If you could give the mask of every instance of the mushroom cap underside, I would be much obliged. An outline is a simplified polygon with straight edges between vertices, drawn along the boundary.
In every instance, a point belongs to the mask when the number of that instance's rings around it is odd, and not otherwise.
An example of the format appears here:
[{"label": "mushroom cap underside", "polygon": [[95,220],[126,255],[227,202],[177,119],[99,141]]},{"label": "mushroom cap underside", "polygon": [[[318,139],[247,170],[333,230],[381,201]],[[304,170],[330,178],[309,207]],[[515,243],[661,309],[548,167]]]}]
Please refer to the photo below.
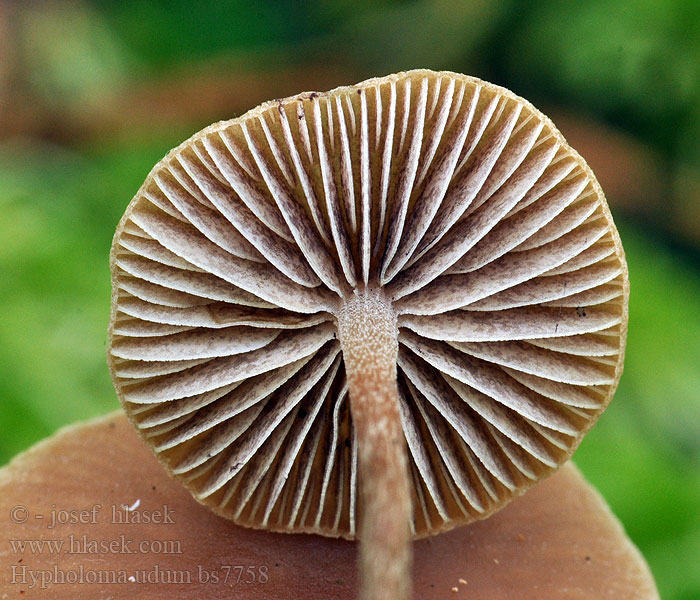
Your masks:
[{"label": "mushroom cap underside", "polygon": [[131,421],[168,471],[187,486],[198,501],[239,524],[282,531],[301,531],[354,538],[359,514],[357,451],[336,317],[349,297],[378,289],[396,312],[399,348],[397,372],[402,425],[407,442],[414,511],[411,528],[416,538],[486,517],[563,464],[610,401],[621,374],[627,324],[628,279],[623,250],[603,194],[590,169],[542,113],[507,90],[465,75],[413,70],[325,93],[307,93],[265,104],[236,119],[212,125],[174,149],[154,167],[119,223],[112,250],[113,293],[108,360],[117,392]]}]

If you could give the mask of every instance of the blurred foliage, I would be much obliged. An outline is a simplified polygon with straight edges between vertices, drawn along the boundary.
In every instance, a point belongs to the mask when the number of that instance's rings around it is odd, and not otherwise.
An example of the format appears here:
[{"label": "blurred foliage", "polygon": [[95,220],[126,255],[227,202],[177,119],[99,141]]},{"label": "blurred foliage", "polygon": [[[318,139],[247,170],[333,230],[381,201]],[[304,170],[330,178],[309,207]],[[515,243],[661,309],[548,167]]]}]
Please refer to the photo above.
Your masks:
[{"label": "blurred foliage", "polygon": [[[108,253],[115,225],[150,168],[167,150],[214,118],[227,118],[270,96],[283,73],[294,86],[294,73],[309,72],[304,84],[318,89],[392,71],[420,67],[468,72],[507,86],[543,107],[557,107],[579,116],[592,142],[606,145],[605,126],[645,149],[635,155],[642,166],[629,170],[622,155],[634,146],[616,141],[614,153],[599,153],[612,163],[608,173],[626,169],[632,180],[648,160],[662,193],[645,195],[643,185],[631,201],[611,179],[611,202],[628,256],[631,282],[630,326],[625,370],[616,398],[577,452],[575,459],[610,504],[648,560],[664,599],[689,600],[700,595],[700,268],[700,2],[687,0],[606,1],[428,0],[420,1],[312,0],[205,2],[126,0],[69,1],[0,5],[0,348],[0,463],[67,423],[117,408],[104,359],[109,302]],[[190,88],[194,80],[209,87],[194,97]]]},{"label": "blurred foliage", "polygon": [[604,0],[592,0],[585,3],[550,1],[533,3],[533,8],[518,25],[506,62],[510,78],[531,90],[544,86],[563,100],[583,106],[624,123],[671,149],[675,146],[678,130],[658,126],[683,123],[700,99],[698,80],[700,73],[700,4],[683,0],[636,0],[632,2],[611,2]]},{"label": "blurred foliage", "polygon": [[100,0],[91,2],[131,54],[137,57],[145,69],[152,72],[188,61],[194,61],[222,53],[259,51],[267,49],[283,49],[309,36],[314,26],[323,24],[323,19],[313,17],[321,14],[307,3],[294,0],[278,0],[274,2],[254,2],[242,0],[197,3],[196,11],[189,0],[175,0],[148,2],[140,0],[123,0],[118,2]]},{"label": "blurred foliage", "polygon": [[135,68],[135,62],[106,22],[85,5],[76,5],[80,10],[66,10],[42,6],[38,4],[29,6],[20,12],[17,21],[25,73],[32,92],[48,104],[60,108],[77,104],[86,105],[97,104],[114,89],[124,84],[130,72]]},{"label": "blurred foliage", "polygon": [[0,320],[0,399],[0,418],[3,434],[0,438],[0,460],[4,461],[33,442],[53,432],[58,426],[105,412],[118,406],[105,366],[106,332],[110,292],[108,255],[114,228],[124,209],[122,198],[130,198],[144,176],[144,165],[156,162],[167,150],[161,141],[157,150],[145,147],[114,148],[111,153],[86,155],[53,146],[34,144],[5,143],[0,146],[0,208],[4,217],[0,222],[0,305],[3,316]]}]

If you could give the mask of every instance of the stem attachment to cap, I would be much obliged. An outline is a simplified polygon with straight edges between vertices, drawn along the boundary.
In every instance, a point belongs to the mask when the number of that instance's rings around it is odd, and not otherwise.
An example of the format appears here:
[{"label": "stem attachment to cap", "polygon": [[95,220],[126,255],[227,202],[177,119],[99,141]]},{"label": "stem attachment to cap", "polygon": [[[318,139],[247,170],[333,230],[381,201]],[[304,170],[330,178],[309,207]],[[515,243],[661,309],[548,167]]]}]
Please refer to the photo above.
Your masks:
[{"label": "stem attachment to cap", "polygon": [[362,600],[405,600],[410,596],[411,538],[409,523],[412,512],[407,466],[406,445],[400,418],[397,383],[398,332],[396,314],[381,288],[366,288],[347,298],[337,316],[339,333],[348,382],[351,412],[357,438],[361,513],[359,527]]}]

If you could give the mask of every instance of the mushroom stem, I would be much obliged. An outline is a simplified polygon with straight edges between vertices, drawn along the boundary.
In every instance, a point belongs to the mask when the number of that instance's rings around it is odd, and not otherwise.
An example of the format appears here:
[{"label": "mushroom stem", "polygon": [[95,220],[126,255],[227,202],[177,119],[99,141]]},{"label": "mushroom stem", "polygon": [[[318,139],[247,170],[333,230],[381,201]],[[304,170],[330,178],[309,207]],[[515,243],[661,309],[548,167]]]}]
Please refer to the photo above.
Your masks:
[{"label": "mushroom stem", "polygon": [[412,512],[408,474],[405,438],[402,432],[397,385],[398,332],[396,314],[381,288],[368,288],[356,292],[346,299],[337,316],[339,336],[341,342],[349,390],[351,411],[358,447],[358,462],[361,512],[359,527],[362,600],[404,600],[410,596],[411,536],[409,524]]}]

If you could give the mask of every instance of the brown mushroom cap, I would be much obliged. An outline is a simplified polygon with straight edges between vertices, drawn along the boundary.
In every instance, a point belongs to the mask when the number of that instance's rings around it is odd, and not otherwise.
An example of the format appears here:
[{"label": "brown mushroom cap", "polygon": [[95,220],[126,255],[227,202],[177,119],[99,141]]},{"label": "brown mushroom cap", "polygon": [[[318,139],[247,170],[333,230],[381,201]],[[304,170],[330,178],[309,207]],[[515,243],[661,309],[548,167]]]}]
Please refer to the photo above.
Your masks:
[{"label": "brown mushroom cap", "polygon": [[[130,599],[229,598],[277,600],[292,598],[355,599],[357,544],[343,540],[311,535],[284,535],[244,528],[215,515],[195,501],[177,482],[168,477],[120,412],[87,423],[70,426],[15,458],[9,465],[0,470],[0,509],[3,544],[0,550],[0,597],[69,599],[94,598]],[[467,598],[474,600],[573,598],[585,599],[614,598],[654,599],[659,597],[646,564],[600,496],[570,464],[489,519],[415,543],[414,588],[422,599]],[[116,541],[115,552],[74,554],[43,551],[14,551],[10,540],[61,540],[69,546],[69,539]],[[111,506],[136,505],[132,514],[167,510],[172,523],[113,524]],[[204,571],[224,576],[228,567],[253,567],[255,582],[232,585],[205,583]],[[89,511],[85,522],[59,524],[50,529],[51,511]],[[125,584],[89,583],[108,576],[125,578]],[[179,544],[166,553],[156,545],[168,541]],[[32,583],[30,572],[45,579],[46,587]],[[168,579],[186,581],[183,573],[190,573],[190,583],[163,583]],[[98,503],[101,507],[93,523],[90,510]],[[122,551],[120,536],[132,542]],[[57,583],[60,576],[77,583]],[[235,569],[230,571],[231,580],[238,575]]]}]

